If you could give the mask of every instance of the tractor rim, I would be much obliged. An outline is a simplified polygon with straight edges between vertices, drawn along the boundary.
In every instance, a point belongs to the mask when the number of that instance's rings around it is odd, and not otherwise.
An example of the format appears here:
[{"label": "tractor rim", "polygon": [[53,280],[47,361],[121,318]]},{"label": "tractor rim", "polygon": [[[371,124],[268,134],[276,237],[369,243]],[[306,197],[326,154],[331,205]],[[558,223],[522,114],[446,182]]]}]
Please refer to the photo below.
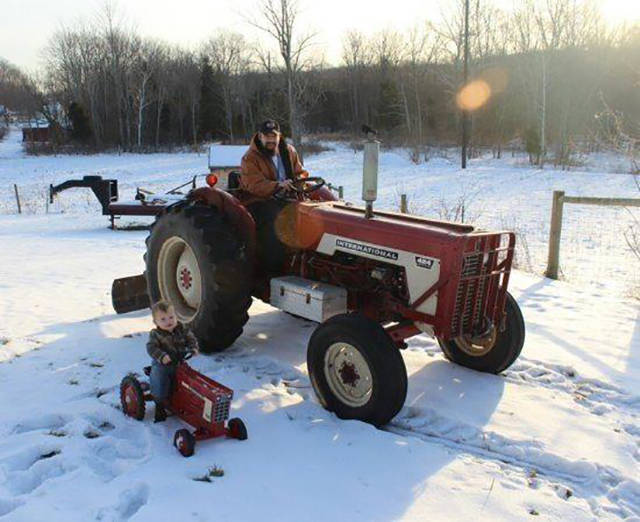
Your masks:
[{"label": "tractor rim", "polygon": [[489,332],[485,335],[481,337],[473,337],[469,335],[462,336],[456,339],[458,347],[465,353],[473,357],[480,357],[489,353],[495,345],[497,338],[497,328],[493,325]]},{"label": "tractor rim", "polygon": [[125,413],[129,416],[133,416],[137,413],[139,406],[138,399],[138,395],[132,384],[126,384],[123,395],[124,397]]},{"label": "tractor rim", "polygon": [[372,373],[366,360],[360,352],[353,345],[343,342],[338,342],[331,345],[325,354],[324,363],[324,371],[329,387],[335,396],[346,405],[353,407],[360,407],[366,404],[371,396],[373,384]]},{"label": "tractor rim", "polygon": [[201,300],[202,288],[202,282],[200,270],[195,256],[192,249],[185,240],[177,236],[173,236],[163,243],[158,258],[158,279],[160,292],[163,299],[172,303],[180,321],[185,322],[191,321],[198,312]]}]

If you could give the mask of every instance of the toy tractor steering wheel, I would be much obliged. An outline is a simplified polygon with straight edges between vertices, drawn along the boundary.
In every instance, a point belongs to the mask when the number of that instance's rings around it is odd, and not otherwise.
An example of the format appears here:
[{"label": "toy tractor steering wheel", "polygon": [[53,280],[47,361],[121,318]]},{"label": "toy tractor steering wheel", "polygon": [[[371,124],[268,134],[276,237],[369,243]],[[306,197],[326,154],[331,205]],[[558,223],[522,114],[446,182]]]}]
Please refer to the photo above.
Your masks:
[{"label": "toy tractor steering wheel", "polygon": [[196,352],[190,350],[183,354],[180,360],[182,361],[186,361],[190,359],[194,356]]}]

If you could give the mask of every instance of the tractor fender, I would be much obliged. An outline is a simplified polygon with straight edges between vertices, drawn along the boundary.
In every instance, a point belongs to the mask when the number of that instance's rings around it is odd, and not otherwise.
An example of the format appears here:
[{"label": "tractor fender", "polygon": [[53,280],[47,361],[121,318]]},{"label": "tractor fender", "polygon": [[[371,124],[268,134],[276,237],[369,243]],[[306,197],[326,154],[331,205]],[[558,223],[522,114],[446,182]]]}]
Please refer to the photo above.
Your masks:
[{"label": "tractor fender", "polygon": [[220,212],[227,217],[240,233],[247,246],[250,257],[254,258],[256,239],[256,227],[254,219],[247,209],[242,205],[238,199],[224,191],[213,187],[201,187],[194,190],[189,193],[189,199],[203,203],[207,205],[217,207]]}]

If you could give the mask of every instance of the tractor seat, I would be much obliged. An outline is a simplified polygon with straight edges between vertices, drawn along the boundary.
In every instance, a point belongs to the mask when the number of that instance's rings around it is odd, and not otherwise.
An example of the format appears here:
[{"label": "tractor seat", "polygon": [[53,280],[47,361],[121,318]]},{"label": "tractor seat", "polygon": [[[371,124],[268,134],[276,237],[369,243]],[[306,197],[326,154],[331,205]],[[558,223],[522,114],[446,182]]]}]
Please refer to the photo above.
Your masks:
[{"label": "tractor seat", "polygon": [[241,173],[238,171],[231,171],[228,175],[228,190],[236,190],[240,188],[240,177]]}]

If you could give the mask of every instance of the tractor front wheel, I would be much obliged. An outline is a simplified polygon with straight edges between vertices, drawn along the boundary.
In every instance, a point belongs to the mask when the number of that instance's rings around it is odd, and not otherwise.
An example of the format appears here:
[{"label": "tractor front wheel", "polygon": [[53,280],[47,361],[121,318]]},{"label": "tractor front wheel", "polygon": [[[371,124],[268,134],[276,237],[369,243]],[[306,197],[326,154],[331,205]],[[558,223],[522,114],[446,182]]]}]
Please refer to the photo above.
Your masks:
[{"label": "tractor front wheel", "polygon": [[307,362],[310,379],[318,399],[325,408],[343,419],[357,419],[378,426],[388,423],[404,405],[407,389],[407,373],[401,354],[380,324],[359,314],[342,314],[333,317],[316,328],[309,342],[307,354]]},{"label": "tractor front wheel", "polygon": [[441,348],[446,358],[455,363],[478,371],[497,374],[508,368],[517,358],[520,354],[524,343],[525,335],[525,326],[523,316],[515,299],[507,292],[505,306],[506,319],[503,331],[495,330],[484,338],[478,340],[465,336],[446,341],[438,339]]}]

